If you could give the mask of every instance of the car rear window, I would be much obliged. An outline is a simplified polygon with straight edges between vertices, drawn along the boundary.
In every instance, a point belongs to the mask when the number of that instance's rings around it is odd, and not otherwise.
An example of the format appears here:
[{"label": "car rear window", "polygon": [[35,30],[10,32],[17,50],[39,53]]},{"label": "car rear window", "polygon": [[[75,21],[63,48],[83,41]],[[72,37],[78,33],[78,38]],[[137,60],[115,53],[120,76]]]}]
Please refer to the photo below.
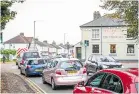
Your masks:
[{"label": "car rear window", "polygon": [[79,69],[83,67],[83,66],[81,62],[79,61],[63,61],[60,66],[61,69],[70,70],[81,70]]},{"label": "car rear window", "polygon": [[23,54],[25,55],[23,57],[24,61],[25,59],[30,58],[40,58],[39,53],[37,52],[27,52]]},{"label": "car rear window", "polygon": [[137,91],[138,93],[139,88],[139,86],[138,88],[139,83],[135,83]]},{"label": "car rear window", "polygon": [[40,60],[29,60],[28,65],[36,65],[45,64],[45,61],[42,59],[38,59]]}]

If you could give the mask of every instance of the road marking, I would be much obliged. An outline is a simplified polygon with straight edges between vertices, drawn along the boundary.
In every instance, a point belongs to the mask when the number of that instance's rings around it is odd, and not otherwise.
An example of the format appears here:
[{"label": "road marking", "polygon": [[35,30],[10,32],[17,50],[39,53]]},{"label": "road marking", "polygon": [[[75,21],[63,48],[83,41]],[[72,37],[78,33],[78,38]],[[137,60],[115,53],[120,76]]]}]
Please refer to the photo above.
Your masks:
[{"label": "road marking", "polygon": [[[39,94],[43,92],[45,94],[49,94],[47,93],[43,90],[34,82],[28,78],[23,76],[21,76],[25,78],[23,79],[26,79],[30,84],[31,85],[37,90],[39,91]],[[40,91],[41,91],[41,92],[40,93]]]}]

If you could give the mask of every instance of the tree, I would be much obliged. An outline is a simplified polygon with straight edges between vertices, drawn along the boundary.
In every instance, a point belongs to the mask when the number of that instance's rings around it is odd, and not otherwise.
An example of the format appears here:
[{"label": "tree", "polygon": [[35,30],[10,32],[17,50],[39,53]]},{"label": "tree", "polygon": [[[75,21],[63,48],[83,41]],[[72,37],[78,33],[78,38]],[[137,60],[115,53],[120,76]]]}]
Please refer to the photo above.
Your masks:
[{"label": "tree", "polygon": [[110,10],[114,10],[114,13],[110,14],[107,14],[107,16],[114,18],[119,18],[124,20],[122,21],[124,21],[128,24],[129,28],[127,30],[127,36],[129,37],[133,37],[131,38],[137,39],[138,37],[138,18],[139,20],[138,15],[138,7],[139,3],[138,0],[127,0],[129,1],[125,0],[114,0],[116,1],[112,0],[101,0],[103,3],[103,5],[99,6],[103,8],[103,9]]},{"label": "tree", "polygon": [[0,51],[2,55],[5,55],[9,61],[9,56],[10,54],[14,56],[15,54],[16,56],[16,50],[12,49],[14,50],[10,49],[4,49],[6,50],[2,50]]},{"label": "tree", "polygon": [[15,15],[18,13],[16,11],[12,11],[9,9],[13,4],[13,3],[17,2],[18,3],[22,3],[25,1],[23,0],[16,0],[18,1],[14,0],[9,1],[11,0],[2,0],[0,5],[1,7],[1,22],[0,20],[1,24],[1,28],[0,26],[1,30],[5,29],[6,24],[11,20],[15,18]]}]

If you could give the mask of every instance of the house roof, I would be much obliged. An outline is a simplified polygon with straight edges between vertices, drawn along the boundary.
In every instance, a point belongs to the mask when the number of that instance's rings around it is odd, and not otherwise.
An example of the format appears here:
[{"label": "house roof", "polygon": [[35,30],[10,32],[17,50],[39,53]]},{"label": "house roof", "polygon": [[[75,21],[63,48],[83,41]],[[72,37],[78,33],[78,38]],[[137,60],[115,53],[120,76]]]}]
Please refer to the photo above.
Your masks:
[{"label": "house roof", "polygon": [[42,43],[48,47],[53,48],[54,48],[52,45],[44,42]]},{"label": "house roof", "polygon": [[10,43],[20,44],[23,43],[21,44],[31,43],[31,42],[33,38],[34,37],[26,37],[23,35],[18,35],[4,42],[4,44],[12,44]]},{"label": "house roof", "polygon": [[50,44],[57,49],[61,49],[58,45],[54,44]]},{"label": "house roof", "polygon": [[126,26],[129,24],[127,24],[122,20],[124,19],[112,18],[105,16],[103,16],[99,18],[84,24],[79,27],[113,27],[122,26]]},{"label": "house roof", "polygon": [[62,45],[58,45],[61,47],[65,49],[66,49],[66,46]]},{"label": "house roof", "polygon": [[35,43],[39,45],[40,46],[46,46],[44,43],[39,41],[40,40],[35,40]]}]

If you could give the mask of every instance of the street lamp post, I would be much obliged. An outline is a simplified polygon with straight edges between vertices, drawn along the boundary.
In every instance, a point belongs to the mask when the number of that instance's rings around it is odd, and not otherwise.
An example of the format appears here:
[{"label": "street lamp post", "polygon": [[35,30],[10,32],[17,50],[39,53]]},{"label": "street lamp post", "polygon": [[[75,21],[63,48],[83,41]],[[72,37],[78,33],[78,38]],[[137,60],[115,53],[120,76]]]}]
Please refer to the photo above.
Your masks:
[{"label": "street lamp post", "polygon": [[[64,33],[64,47],[65,45],[65,37],[66,33]],[[65,47],[64,49],[64,54],[65,52]]]},{"label": "street lamp post", "polygon": [[35,49],[36,44],[35,39],[35,22],[37,21],[34,21],[34,51]]}]

